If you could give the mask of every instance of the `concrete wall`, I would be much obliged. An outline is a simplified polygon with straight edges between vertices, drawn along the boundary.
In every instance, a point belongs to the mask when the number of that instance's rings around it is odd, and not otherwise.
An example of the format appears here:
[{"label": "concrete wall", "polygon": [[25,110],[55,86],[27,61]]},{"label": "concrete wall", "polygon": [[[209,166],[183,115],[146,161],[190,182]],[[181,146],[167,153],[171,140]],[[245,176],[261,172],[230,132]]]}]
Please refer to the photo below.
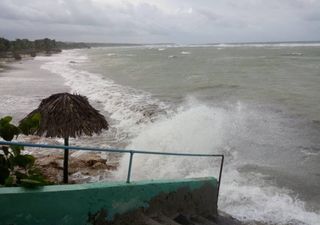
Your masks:
[{"label": "concrete wall", "polygon": [[[142,210],[147,213],[151,213],[158,210],[168,215],[172,215],[178,213],[217,214],[217,208],[216,201],[217,181],[213,178],[204,178],[200,179],[189,179],[170,181],[133,182],[129,184],[123,183],[98,183],[75,185],[61,185],[47,186],[36,189],[14,188],[0,188],[0,225],[66,225],[109,224],[116,219],[120,221],[122,215]],[[96,220],[102,220],[106,223],[100,223]]]}]

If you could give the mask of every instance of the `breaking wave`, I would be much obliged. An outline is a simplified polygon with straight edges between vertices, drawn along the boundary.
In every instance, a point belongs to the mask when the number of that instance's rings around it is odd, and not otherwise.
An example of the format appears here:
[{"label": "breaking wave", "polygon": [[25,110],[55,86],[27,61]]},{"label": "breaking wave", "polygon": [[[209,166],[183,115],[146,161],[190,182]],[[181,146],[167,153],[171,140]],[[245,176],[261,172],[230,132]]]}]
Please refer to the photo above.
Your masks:
[{"label": "breaking wave", "polygon": [[129,138],[140,130],[144,123],[154,120],[157,116],[161,116],[161,112],[166,112],[169,106],[157,100],[152,98],[150,94],[142,91],[116,84],[113,80],[106,78],[99,74],[89,72],[78,68],[79,64],[89,61],[88,58],[81,52],[77,50],[70,50],[58,55],[47,57],[38,57],[37,60],[41,60],[48,61],[42,65],[42,69],[46,69],[53,73],[60,75],[66,80],[66,85],[70,86],[72,92],[81,94],[87,96],[91,101],[102,105],[107,117],[112,120],[112,126],[117,128],[116,134],[118,143]]},{"label": "breaking wave", "polygon": [[[243,163],[241,156],[244,145],[250,145],[253,141],[263,145],[271,141],[280,142],[284,137],[275,138],[280,125],[277,120],[271,119],[273,115],[261,114],[261,112],[249,109],[240,102],[238,104],[223,107],[219,106],[210,106],[193,98],[187,98],[184,104],[176,108],[155,99],[148,93],[128,87],[117,84],[113,81],[99,74],[92,73],[79,69],[76,65],[90,60],[79,51],[66,51],[61,54],[47,58],[37,58],[47,61],[42,67],[65,78],[66,84],[70,86],[73,91],[88,96],[91,101],[101,104],[118,131],[118,142],[126,141],[128,149],[135,149],[161,151],[199,153],[223,153],[226,157],[226,161],[219,203],[219,208],[243,221],[259,221],[273,224],[316,225],[320,220],[320,213],[310,212],[305,209],[305,203],[294,196],[290,190],[279,188],[266,182],[261,173],[243,173],[239,169]],[[132,180],[166,178],[178,178],[212,176],[217,177],[219,161],[212,159],[184,157],[186,158],[145,155],[135,155],[133,163]],[[121,157],[119,169],[113,175],[113,179],[124,179],[127,173],[128,163],[128,157]],[[71,59],[74,63],[70,64]]]},{"label": "breaking wave", "polygon": [[[164,118],[149,125],[135,138],[131,142],[127,149],[155,150],[164,152],[213,153],[223,153],[226,157],[219,203],[220,209],[243,221],[258,221],[273,224],[286,224],[299,225],[303,224],[316,225],[320,219],[320,215],[314,212],[308,212],[305,208],[305,203],[294,196],[292,191],[274,186],[265,182],[264,175],[257,173],[242,173],[240,169],[244,162],[237,156],[244,153],[237,147],[238,139],[259,138],[258,135],[248,134],[245,129],[253,124],[261,129],[277,129],[276,124],[265,124],[265,120],[261,122],[259,112],[253,112],[240,105],[233,108],[210,107],[191,98],[185,107],[181,107],[176,114],[169,118]],[[153,179],[167,179],[214,176],[218,178],[219,160],[188,157],[181,158],[166,156],[136,155],[133,161],[132,180]],[[123,157],[115,178],[123,180],[127,176],[128,157]],[[260,137],[262,143],[268,134],[264,137]]]}]

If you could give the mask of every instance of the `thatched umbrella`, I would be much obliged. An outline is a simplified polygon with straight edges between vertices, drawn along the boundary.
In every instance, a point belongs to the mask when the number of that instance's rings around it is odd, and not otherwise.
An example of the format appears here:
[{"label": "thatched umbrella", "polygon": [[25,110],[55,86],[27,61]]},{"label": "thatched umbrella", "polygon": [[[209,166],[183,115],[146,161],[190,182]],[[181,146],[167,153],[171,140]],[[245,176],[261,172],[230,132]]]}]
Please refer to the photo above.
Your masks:
[{"label": "thatched umbrella", "polygon": [[[40,125],[32,134],[48,137],[55,137],[64,138],[65,147],[69,145],[69,136],[74,138],[83,135],[91,136],[95,133],[99,134],[102,129],[108,129],[108,124],[103,115],[102,115],[89,104],[87,97],[75,94],[63,93],[59,93],[42,100],[39,107],[26,116],[21,122],[29,118],[31,118],[36,114],[40,114]],[[64,183],[68,183],[68,162],[69,150],[66,148],[64,152],[64,175],[63,179]]]}]

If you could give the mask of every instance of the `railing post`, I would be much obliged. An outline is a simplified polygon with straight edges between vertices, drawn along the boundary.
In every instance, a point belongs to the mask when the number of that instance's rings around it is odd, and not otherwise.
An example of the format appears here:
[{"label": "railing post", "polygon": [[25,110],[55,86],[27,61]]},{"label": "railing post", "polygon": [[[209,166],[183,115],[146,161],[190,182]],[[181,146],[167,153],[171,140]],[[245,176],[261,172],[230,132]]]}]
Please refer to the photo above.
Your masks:
[{"label": "railing post", "polygon": [[129,166],[128,170],[127,181],[125,182],[130,183],[131,173],[132,164],[133,156],[134,152],[132,151],[130,151],[130,155]]},{"label": "railing post", "polygon": [[218,205],[218,201],[220,188],[222,176],[222,173],[224,161],[224,155],[221,155],[221,161],[219,174],[219,178],[217,190],[217,203]]},{"label": "railing post", "polygon": [[[63,170],[63,181],[66,185],[68,182],[68,169],[69,153],[69,149],[67,148],[64,149],[64,153]],[[67,146],[69,145],[69,139],[68,137],[64,139],[64,145]]]}]

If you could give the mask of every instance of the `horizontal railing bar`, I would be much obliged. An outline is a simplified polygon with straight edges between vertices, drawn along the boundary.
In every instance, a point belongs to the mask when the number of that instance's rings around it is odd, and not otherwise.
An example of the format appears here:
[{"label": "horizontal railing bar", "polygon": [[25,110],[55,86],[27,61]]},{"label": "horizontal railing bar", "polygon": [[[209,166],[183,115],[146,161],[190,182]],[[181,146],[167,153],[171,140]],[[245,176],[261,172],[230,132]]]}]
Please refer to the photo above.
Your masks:
[{"label": "horizontal railing bar", "polygon": [[149,151],[133,150],[120,149],[106,148],[99,148],[87,147],[71,146],[57,145],[37,144],[26,143],[22,142],[18,142],[0,141],[0,145],[16,145],[28,147],[48,148],[49,149],[66,149],[66,148],[70,150],[82,150],[91,151],[108,152],[125,153],[146,154],[160,155],[177,156],[181,156],[202,157],[223,157],[223,155],[221,154],[204,154],[184,153],[164,152]]},{"label": "horizontal railing bar", "polygon": [[218,202],[219,194],[222,176],[222,172],[224,161],[224,155],[222,154],[201,154],[185,153],[163,152],[150,151],[132,150],[121,149],[103,148],[84,147],[74,146],[56,145],[38,144],[26,143],[22,142],[0,141],[0,145],[13,145],[17,146],[34,147],[52,149],[65,149],[74,150],[97,151],[102,152],[125,153],[130,153],[130,158],[127,179],[127,183],[130,183],[131,174],[131,170],[133,157],[134,154],[148,154],[157,155],[176,156],[180,156],[203,157],[221,157],[220,169],[219,174],[217,192],[217,204]]}]

